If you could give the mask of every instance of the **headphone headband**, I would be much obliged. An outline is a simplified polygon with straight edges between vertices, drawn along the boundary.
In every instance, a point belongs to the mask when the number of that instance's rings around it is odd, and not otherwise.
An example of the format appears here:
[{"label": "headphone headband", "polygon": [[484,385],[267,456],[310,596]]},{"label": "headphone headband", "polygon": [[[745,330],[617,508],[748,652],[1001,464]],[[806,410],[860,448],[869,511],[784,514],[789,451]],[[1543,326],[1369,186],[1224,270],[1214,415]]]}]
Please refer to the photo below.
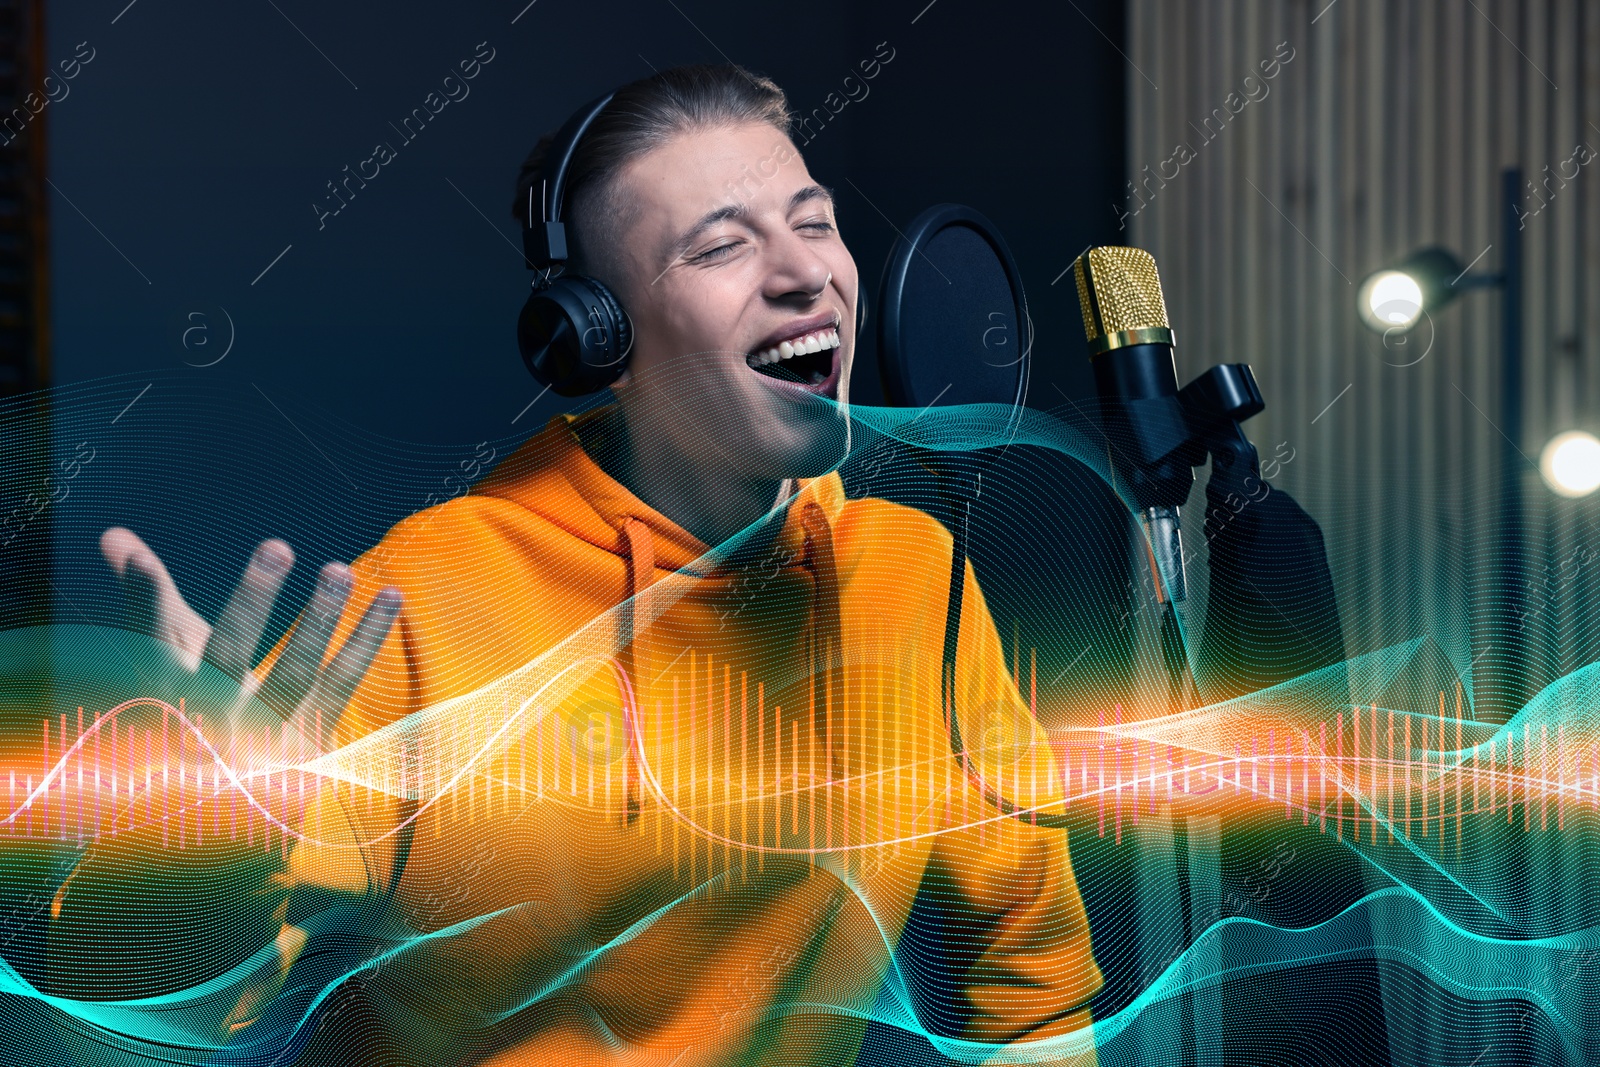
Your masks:
[{"label": "headphone headband", "polygon": [[546,159],[554,159],[553,169],[548,163],[541,167],[542,200],[539,221],[533,218],[533,185],[529,185],[527,210],[523,230],[525,264],[529,270],[543,270],[566,260],[568,253],[562,212],[568,175],[577,146],[598,115],[613,98],[614,93],[607,93],[581,108],[558,130]]}]

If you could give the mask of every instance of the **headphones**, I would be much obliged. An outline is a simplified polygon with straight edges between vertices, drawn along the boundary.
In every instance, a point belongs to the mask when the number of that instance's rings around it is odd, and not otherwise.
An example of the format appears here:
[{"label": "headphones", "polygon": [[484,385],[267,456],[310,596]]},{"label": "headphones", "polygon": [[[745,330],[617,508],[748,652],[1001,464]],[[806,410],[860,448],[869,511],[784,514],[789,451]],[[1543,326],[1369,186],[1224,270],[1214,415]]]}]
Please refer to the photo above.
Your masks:
[{"label": "headphones", "polygon": [[539,272],[519,317],[517,332],[519,348],[528,371],[549,389],[564,397],[576,397],[603,390],[621,375],[633,342],[633,325],[613,293],[602,282],[584,275],[563,273],[568,253],[562,212],[569,169],[579,141],[614,94],[609,93],[580,109],[559,129],[549,151],[540,182],[542,199],[540,220],[533,218],[534,184],[529,185],[523,240],[526,267]]},{"label": "headphones", "polygon": [[[539,221],[534,219],[534,184],[530,182],[522,235],[526,268],[539,272],[518,319],[518,345],[527,370],[550,390],[564,397],[577,397],[604,390],[622,374],[634,341],[633,324],[610,289],[597,279],[564,271],[568,254],[563,213],[566,184],[573,157],[584,134],[616,94],[608,93],[581,108],[558,130],[541,169],[541,203]],[[856,337],[861,337],[866,315],[865,294],[858,292]]]}]

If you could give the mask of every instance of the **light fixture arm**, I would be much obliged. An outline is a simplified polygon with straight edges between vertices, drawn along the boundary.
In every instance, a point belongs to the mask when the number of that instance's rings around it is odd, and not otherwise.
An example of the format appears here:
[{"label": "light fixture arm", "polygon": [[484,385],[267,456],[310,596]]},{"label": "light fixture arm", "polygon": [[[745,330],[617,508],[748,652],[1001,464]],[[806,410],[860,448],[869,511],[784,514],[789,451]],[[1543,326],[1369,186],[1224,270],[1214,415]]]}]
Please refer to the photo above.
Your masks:
[{"label": "light fixture arm", "polygon": [[1463,291],[1486,288],[1504,288],[1507,276],[1502,272],[1487,272],[1485,273],[1468,274],[1459,278],[1452,283],[1452,288]]}]

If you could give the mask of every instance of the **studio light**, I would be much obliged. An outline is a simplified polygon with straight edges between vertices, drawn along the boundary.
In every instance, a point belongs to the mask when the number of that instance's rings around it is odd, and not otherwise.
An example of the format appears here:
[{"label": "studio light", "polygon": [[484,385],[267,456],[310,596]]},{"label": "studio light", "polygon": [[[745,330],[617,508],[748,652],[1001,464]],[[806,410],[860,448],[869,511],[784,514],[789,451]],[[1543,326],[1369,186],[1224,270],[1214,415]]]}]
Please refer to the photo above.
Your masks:
[{"label": "studio light", "polygon": [[1557,435],[1548,442],[1541,453],[1540,470],[1547,485],[1557,494],[1571,498],[1583,497],[1600,488],[1600,439],[1585,431],[1569,431]]},{"label": "studio light", "polygon": [[1413,276],[1397,270],[1384,270],[1372,274],[1361,287],[1359,309],[1363,320],[1370,327],[1381,332],[1390,329],[1408,330],[1421,319],[1423,298],[1422,289]]},{"label": "studio light", "polygon": [[1428,247],[1415,252],[1396,265],[1376,271],[1365,280],[1358,294],[1358,311],[1363,322],[1377,332],[1407,331],[1417,325],[1425,313],[1431,314],[1449,303],[1465,288],[1484,283],[1478,278],[1464,279],[1465,268],[1458,256],[1443,247]]}]

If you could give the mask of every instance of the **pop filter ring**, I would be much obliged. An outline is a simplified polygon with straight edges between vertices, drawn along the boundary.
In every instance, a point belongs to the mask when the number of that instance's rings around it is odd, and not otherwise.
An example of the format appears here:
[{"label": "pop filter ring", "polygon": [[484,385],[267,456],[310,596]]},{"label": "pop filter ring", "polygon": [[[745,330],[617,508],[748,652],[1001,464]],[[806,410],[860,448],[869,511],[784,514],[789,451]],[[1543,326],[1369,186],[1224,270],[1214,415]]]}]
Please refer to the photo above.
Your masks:
[{"label": "pop filter ring", "polygon": [[1031,366],[1032,326],[1019,271],[1009,249],[992,223],[981,213],[965,205],[947,203],[931,206],[916,217],[896,242],[885,265],[879,286],[878,363],[880,382],[888,405],[906,407],[930,406],[938,397],[919,395],[902,355],[905,333],[901,307],[913,260],[941,231],[954,226],[966,227],[983,240],[998,260],[1014,297],[1013,313],[1019,332],[1024,333],[1017,384],[1014,394],[1007,399],[1013,409],[1012,429],[1020,417],[1026,398]]}]

